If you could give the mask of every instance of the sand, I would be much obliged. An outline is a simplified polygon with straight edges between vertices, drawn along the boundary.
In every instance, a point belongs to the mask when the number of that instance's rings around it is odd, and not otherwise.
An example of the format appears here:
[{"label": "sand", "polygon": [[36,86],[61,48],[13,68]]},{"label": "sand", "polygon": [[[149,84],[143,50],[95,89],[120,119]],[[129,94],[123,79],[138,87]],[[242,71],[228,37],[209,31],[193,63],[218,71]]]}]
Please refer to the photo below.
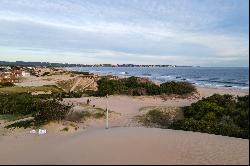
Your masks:
[{"label": "sand", "polygon": [[[181,107],[188,106],[196,102],[203,97],[207,97],[213,95],[214,93],[223,94],[230,94],[236,96],[243,96],[248,94],[248,92],[237,90],[224,89],[206,88],[197,87],[198,92],[201,96],[198,98],[191,98],[187,99],[175,98],[164,100],[160,97],[148,96],[137,96],[139,97],[125,96],[117,95],[108,97],[108,109],[117,113],[120,115],[110,119],[110,126],[115,127],[119,127],[134,126],[133,122],[133,118],[138,115],[140,115],[140,109],[144,107],[156,106],[177,107]],[[86,104],[87,99],[91,99],[90,104],[100,108],[106,109],[106,105],[107,99],[104,97],[84,97],[82,98],[72,98],[64,99],[65,102],[76,105]],[[105,121],[94,121],[89,124],[89,127],[100,128],[104,126]]]},{"label": "sand", "polygon": [[33,86],[37,86],[52,85],[56,85],[58,81],[68,80],[73,78],[75,77],[70,77],[70,75],[68,74],[63,74],[61,75],[56,75],[40,77],[33,76],[25,77],[22,79],[21,79],[19,83],[15,83],[15,85],[20,86],[26,87]]},{"label": "sand", "polygon": [[[111,116],[109,123],[110,129],[105,130],[105,119],[88,121],[87,128],[81,128],[74,132],[61,132],[57,129],[62,125],[52,125],[44,127],[49,131],[46,135],[40,136],[29,134],[29,129],[13,131],[5,136],[1,134],[3,127],[0,121],[0,164],[249,164],[249,140],[194,132],[151,128],[138,127],[133,125],[133,116],[140,115],[140,108],[154,106],[181,107],[190,105],[198,100],[194,98],[184,99],[175,98],[166,100],[166,101],[159,97],[149,97],[109,96],[108,101],[109,110],[114,111],[116,116]],[[90,105],[95,105],[95,107],[106,108],[106,98],[94,97],[78,98],[64,99],[64,102],[74,104],[77,111],[81,111],[81,105],[86,103],[87,99],[91,99]],[[228,89],[221,89],[197,87],[200,97],[207,97],[215,93],[224,94],[229,94],[243,96],[249,94],[249,91],[244,91]],[[50,84],[55,84],[55,81],[63,78],[57,75],[58,78],[51,80],[51,82],[42,81],[37,78],[32,78],[32,82],[27,81],[19,84],[26,86],[38,86]]]},{"label": "sand", "polygon": [[[158,97],[147,97],[145,96],[141,97],[119,96],[109,96],[108,99],[108,110],[113,111],[119,115],[114,118],[110,118],[109,122],[111,127],[124,127],[133,125],[132,121],[134,117],[140,114],[140,109],[144,107],[155,106],[181,107],[184,106],[190,105],[191,103],[195,101],[196,100],[180,99],[176,99],[165,101]],[[107,99],[104,97],[85,97],[83,98],[71,98],[65,99],[63,100],[67,103],[73,103],[74,105],[78,105],[86,103],[87,99],[90,99],[90,105],[95,105],[95,107],[106,109],[106,105]],[[90,126],[88,127],[99,128],[103,128],[105,122],[103,120],[101,121],[92,121],[94,122],[87,124]]]},{"label": "sand", "polygon": [[203,97],[207,97],[213,95],[215,93],[224,95],[222,94],[228,94],[236,96],[242,96],[249,95],[249,90],[244,90],[236,89],[230,88],[232,89],[226,88],[216,88],[200,87],[196,87],[198,91],[202,98]]},{"label": "sand", "polygon": [[58,135],[48,134],[40,137],[31,135],[24,137],[4,137],[0,138],[0,164],[248,164],[249,162],[249,140],[198,133],[183,131],[143,128],[112,128],[107,130],[103,129],[95,130],[91,130],[83,132],[77,132],[73,134]]}]

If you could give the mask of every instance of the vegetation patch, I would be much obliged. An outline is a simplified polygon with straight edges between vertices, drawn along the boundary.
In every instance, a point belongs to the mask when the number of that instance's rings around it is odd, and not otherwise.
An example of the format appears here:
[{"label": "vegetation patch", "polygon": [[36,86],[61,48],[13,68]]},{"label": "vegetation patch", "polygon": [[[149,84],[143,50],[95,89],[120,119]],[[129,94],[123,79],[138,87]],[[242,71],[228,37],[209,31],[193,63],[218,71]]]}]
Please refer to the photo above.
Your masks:
[{"label": "vegetation patch", "polygon": [[70,114],[67,115],[66,120],[74,122],[83,122],[89,119],[100,119],[105,117],[106,116],[105,113],[106,111],[103,109],[99,108],[95,108],[85,107],[84,109],[86,110],[79,112],[75,111],[70,113]]},{"label": "vegetation patch", "polygon": [[0,88],[9,87],[14,87],[16,85],[10,82],[0,82]]},{"label": "vegetation patch", "polygon": [[168,94],[172,94],[183,95],[192,93],[196,91],[195,87],[191,84],[187,82],[178,82],[170,81],[172,82],[167,82],[163,83],[160,85],[161,93]]},{"label": "vegetation patch", "polygon": [[245,138],[249,138],[249,96],[239,97],[234,97],[230,95],[222,95],[216,94],[208,98],[204,98],[196,103],[194,103],[190,106],[183,108],[184,114],[184,119],[176,121],[172,124],[170,128],[181,130],[194,131],[220,135],[236,137]]},{"label": "vegetation patch", "polygon": [[36,103],[36,110],[38,110],[34,113],[33,114],[36,125],[43,125],[48,123],[52,121],[59,121],[65,119],[66,116],[70,111],[71,106],[67,106],[60,103],[59,101],[55,100],[48,100],[44,101],[40,101]]},{"label": "vegetation patch", "polygon": [[35,126],[35,121],[33,120],[26,120],[24,121],[19,121],[9,125],[8,125],[4,127],[8,129],[13,128],[25,128],[23,129],[29,128]]},{"label": "vegetation patch", "polygon": [[147,107],[142,109],[139,111],[143,114],[138,116],[137,115],[136,119],[138,122],[144,126],[148,127],[167,128],[175,121],[183,118],[183,113],[181,109],[180,108],[172,107]]},{"label": "vegetation patch", "polygon": [[0,119],[5,120],[9,122],[18,120],[30,117],[32,115],[27,114],[29,115],[14,114],[2,114],[4,115],[0,115]]},{"label": "vegetation patch", "polygon": [[90,112],[86,111],[82,111],[84,112],[71,112],[66,118],[66,120],[74,122],[81,122],[87,119],[88,118],[92,117],[91,116]]},{"label": "vegetation patch", "polygon": [[0,88],[0,93],[8,94],[21,93],[29,93],[36,92],[40,91],[47,92],[57,93],[62,92],[62,89],[61,89],[54,85],[43,85],[45,86],[33,87],[18,87],[20,86],[8,87]]},{"label": "vegetation patch", "polygon": [[64,128],[60,131],[63,131],[68,132],[69,130],[69,128],[67,127]]},{"label": "vegetation patch", "polygon": [[89,75],[87,76],[92,75],[94,74],[87,72],[74,71],[70,71],[71,74],[75,74],[80,75],[78,74],[85,75]]},{"label": "vegetation patch", "polygon": [[40,76],[50,76],[51,74],[51,72],[45,72]]},{"label": "vegetation patch", "polygon": [[224,95],[214,94],[213,96],[203,99],[189,106],[178,109],[171,109],[175,111],[168,111],[163,109],[157,108],[153,108],[144,110],[144,114],[136,117],[137,121],[145,126],[150,127],[154,127],[174,129],[179,130],[192,131],[219,135],[236,137],[249,139],[249,96],[239,97],[234,97],[230,95]]},{"label": "vegetation patch", "polygon": [[39,96],[41,95],[33,96],[33,95],[26,93],[22,93],[24,94],[0,94],[0,116],[5,118],[9,118],[16,119],[20,117],[24,118],[28,116],[33,118],[33,120],[21,121],[12,124],[8,126],[6,126],[7,128],[14,127],[22,127],[26,128],[28,126],[40,126],[48,123],[51,121],[59,121],[65,119],[66,115],[70,112],[71,106],[61,104],[60,100],[56,98],[47,98],[47,96],[43,95]]},{"label": "vegetation patch", "polygon": [[108,95],[121,94],[137,96],[146,95],[159,95],[163,94],[172,95],[170,94],[183,95],[190,94],[196,92],[196,88],[191,84],[187,82],[168,82],[164,83],[159,86],[148,80],[141,78],[136,77],[132,77],[120,79],[109,79],[108,77],[104,77],[97,81],[98,87],[98,91],[96,92],[96,96],[104,96],[108,94]]},{"label": "vegetation patch", "polygon": [[79,91],[71,92],[65,92],[60,88],[55,85],[45,85],[47,86],[33,87],[20,87],[16,86],[14,87],[10,87],[0,88],[0,95],[6,95],[13,96],[17,95],[18,96],[22,96],[22,94],[33,94],[33,97],[40,98],[45,98],[43,99],[50,98],[57,98],[61,100],[63,98],[78,98],[82,97],[85,93],[86,92],[77,92]]}]

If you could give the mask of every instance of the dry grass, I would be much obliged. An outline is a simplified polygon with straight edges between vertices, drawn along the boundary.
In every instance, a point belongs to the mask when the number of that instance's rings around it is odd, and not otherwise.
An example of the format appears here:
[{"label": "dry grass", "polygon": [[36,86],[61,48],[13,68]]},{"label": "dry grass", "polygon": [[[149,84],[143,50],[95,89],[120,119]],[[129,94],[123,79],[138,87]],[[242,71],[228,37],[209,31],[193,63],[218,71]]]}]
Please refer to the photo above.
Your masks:
[{"label": "dry grass", "polygon": [[3,120],[8,121],[9,122],[18,120],[30,117],[32,115],[24,115],[10,114],[3,114],[5,115],[0,115],[0,119]]},{"label": "dry grass", "polygon": [[142,126],[151,127],[168,128],[168,126],[177,120],[185,118],[184,117],[183,112],[181,108],[173,107],[144,107],[146,108],[141,108],[140,111],[141,115],[135,117],[135,119],[138,123],[144,125]]},{"label": "dry grass", "polygon": [[21,86],[8,87],[0,88],[0,93],[9,93],[7,94],[14,93],[26,93],[39,92],[43,91],[41,92],[59,92],[63,91],[59,88],[55,86],[47,85],[43,86],[35,87],[19,87]]},{"label": "dry grass", "polygon": [[100,119],[105,117],[105,110],[101,108],[93,107],[88,105],[84,105],[82,106],[83,110],[81,111],[72,111],[66,118],[67,121],[75,122],[79,123],[77,122],[83,122],[89,119]]}]

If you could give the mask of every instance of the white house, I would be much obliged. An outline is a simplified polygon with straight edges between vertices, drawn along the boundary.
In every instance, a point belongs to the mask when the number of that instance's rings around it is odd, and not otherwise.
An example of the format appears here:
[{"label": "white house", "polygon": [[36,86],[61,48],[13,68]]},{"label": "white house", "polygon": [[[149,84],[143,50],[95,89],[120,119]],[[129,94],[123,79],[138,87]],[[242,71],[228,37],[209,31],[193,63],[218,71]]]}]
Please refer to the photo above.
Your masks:
[{"label": "white house", "polygon": [[25,71],[22,71],[22,76],[25,77],[29,77],[30,75],[31,74]]}]

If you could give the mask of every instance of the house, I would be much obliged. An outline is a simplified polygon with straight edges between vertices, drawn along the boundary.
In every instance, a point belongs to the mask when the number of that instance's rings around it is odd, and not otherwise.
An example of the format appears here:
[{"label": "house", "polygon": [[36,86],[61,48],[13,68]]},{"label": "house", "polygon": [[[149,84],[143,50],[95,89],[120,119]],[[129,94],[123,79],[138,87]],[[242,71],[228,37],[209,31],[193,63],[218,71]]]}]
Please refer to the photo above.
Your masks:
[{"label": "house", "polygon": [[16,80],[16,75],[11,72],[3,72],[5,73],[1,73],[0,76],[0,82],[9,82],[13,83],[16,82],[17,78]]},{"label": "house", "polygon": [[9,82],[13,83],[17,82],[19,77],[22,77],[22,70],[12,70],[14,71],[9,71],[1,72],[0,75],[0,82]]},{"label": "house", "polygon": [[22,72],[24,71],[20,70],[13,70],[12,73],[12,75],[15,75],[17,77],[22,77]]},{"label": "house", "polygon": [[31,74],[25,71],[22,71],[22,75],[21,73],[22,77],[29,77],[30,75]]}]

